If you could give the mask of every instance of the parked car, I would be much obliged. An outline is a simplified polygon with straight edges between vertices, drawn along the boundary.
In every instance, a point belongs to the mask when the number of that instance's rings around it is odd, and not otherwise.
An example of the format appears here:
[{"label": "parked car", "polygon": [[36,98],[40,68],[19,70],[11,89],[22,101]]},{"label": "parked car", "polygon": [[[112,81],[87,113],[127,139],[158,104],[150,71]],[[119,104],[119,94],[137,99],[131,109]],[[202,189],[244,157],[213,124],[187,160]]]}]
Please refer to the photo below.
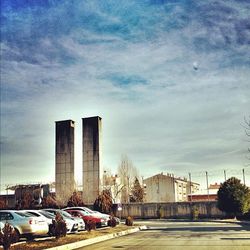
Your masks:
[{"label": "parked car", "polygon": [[5,225],[6,224],[1,221],[0,222],[0,231],[2,232],[3,229]]},{"label": "parked car", "polygon": [[[102,213],[98,211],[93,210],[93,212],[97,213],[95,214],[100,214],[100,216],[104,216],[103,215],[107,217],[108,215],[109,220],[111,216],[107,214]],[[116,224],[120,224],[120,219],[117,217],[113,216],[114,220],[115,218]]]},{"label": "parked car", "polygon": [[29,214],[30,214],[35,217],[40,217],[44,219],[47,223],[48,225],[52,224],[53,216],[51,216],[48,214],[45,215],[40,212],[37,210],[22,210],[20,211],[25,212]]},{"label": "parked car", "polygon": [[[78,231],[86,230],[85,229],[85,225],[84,221],[80,218],[73,218],[78,224]],[[46,217],[51,220],[51,225],[52,223],[52,219],[56,218],[55,217],[55,215],[50,213],[43,210],[39,210],[38,212],[42,214]],[[69,214],[66,214],[69,216],[72,218],[73,217]],[[62,211],[65,215],[66,212]]]},{"label": "parked car", "polygon": [[109,219],[110,221],[111,216],[107,214],[105,214],[98,212],[92,210],[86,207],[69,207],[62,209],[66,211],[71,210],[80,210],[85,212],[90,215],[95,217],[100,218],[103,220],[101,225],[103,226],[107,226],[108,224]]},{"label": "parked car", "polygon": [[[44,209],[42,210],[53,214],[54,214],[54,217],[57,213],[61,213],[60,214],[63,218],[66,224],[67,229],[67,233],[73,233],[78,231],[78,222],[69,214],[64,211],[60,210],[61,209],[57,209],[47,208],[49,209]],[[84,227],[85,229],[85,226]]]},{"label": "parked car", "polygon": [[62,215],[63,216],[68,217],[72,219],[77,222],[78,226],[78,231],[82,231],[85,230],[85,223],[83,219],[81,218],[76,218],[74,217],[66,211],[60,210]]},{"label": "parked car", "polygon": [[49,228],[48,235],[51,235],[51,229],[53,222],[53,220],[55,216],[51,214],[47,213],[43,211],[35,210],[21,210],[26,212],[28,212],[26,213],[33,215],[31,216],[39,217],[43,218],[47,223]]},{"label": "parked car", "polygon": [[45,235],[47,234],[49,230],[47,222],[43,219],[39,217],[35,217],[30,214],[21,211],[11,210],[0,210],[0,221],[3,223],[7,222],[11,225],[12,225],[15,230],[17,235],[17,239],[18,239],[23,236],[27,238],[33,238],[34,236],[41,235]]},{"label": "parked car", "polygon": [[106,221],[103,219],[90,214],[88,212],[81,210],[67,210],[68,214],[69,213],[75,218],[79,217],[83,219],[86,224],[89,221],[93,221],[95,222],[97,227],[102,227],[100,226],[106,225]]}]

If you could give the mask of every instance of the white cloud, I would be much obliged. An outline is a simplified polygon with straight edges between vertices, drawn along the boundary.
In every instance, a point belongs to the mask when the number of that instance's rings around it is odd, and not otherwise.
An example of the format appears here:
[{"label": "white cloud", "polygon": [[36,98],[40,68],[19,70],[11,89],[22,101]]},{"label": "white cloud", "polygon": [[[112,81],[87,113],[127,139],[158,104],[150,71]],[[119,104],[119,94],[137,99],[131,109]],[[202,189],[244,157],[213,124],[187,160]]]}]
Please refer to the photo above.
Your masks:
[{"label": "white cloud", "polygon": [[[9,153],[3,156],[4,172],[10,182],[14,176],[10,173],[14,170],[18,172],[17,164],[21,169],[27,166],[41,169],[39,173],[44,176],[54,176],[54,121],[73,118],[77,123],[76,139],[77,143],[77,171],[80,171],[81,121],[81,117],[98,115],[103,118],[104,140],[104,165],[115,171],[121,154],[127,153],[141,171],[149,175],[163,170],[183,171],[183,175],[190,171],[214,170],[228,166],[238,168],[244,166],[243,152],[248,146],[242,143],[245,134],[240,125],[249,110],[249,82],[250,74],[247,66],[237,62],[232,63],[232,58],[246,60],[246,45],[236,46],[236,33],[232,32],[231,36],[232,46],[228,48],[203,50],[194,45],[194,39],[208,37],[208,28],[197,19],[190,20],[188,26],[181,22],[184,28],[166,29],[170,16],[159,20],[163,22],[153,26],[156,36],[151,39],[142,39],[148,30],[139,31],[131,27],[132,37],[138,35],[138,40],[112,32],[103,33],[94,29],[74,29],[68,34],[52,38],[48,36],[38,39],[37,49],[19,48],[2,43],[3,63],[2,78],[3,82],[2,91],[2,132],[4,136],[3,146]],[[207,46],[223,43],[221,27],[233,28],[233,23],[225,24],[222,20],[215,29]],[[123,19],[112,15],[107,22],[115,24]],[[172,14],[181,14],[183,10],[178,7]],[[193,64],[198,61],[198,70],[193,70]],[[122,76],[114,79],[119,83],[115,85],[112,76]],[[132,84],[122,85],[124,79]],[[158,14],[150,18],[158,20]],[[23,143],[28,134],[32,136]],[[103,13],[102,18],[106,18],[108,13]],[[98,9],[96,15],[100,14]]]}]

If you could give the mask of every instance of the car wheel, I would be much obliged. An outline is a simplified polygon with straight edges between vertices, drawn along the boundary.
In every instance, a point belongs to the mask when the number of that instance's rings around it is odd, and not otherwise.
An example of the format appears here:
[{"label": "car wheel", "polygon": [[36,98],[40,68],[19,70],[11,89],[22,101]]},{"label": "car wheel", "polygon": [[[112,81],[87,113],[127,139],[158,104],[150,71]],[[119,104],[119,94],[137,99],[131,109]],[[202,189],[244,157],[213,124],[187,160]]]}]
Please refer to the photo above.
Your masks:
[{"label": "car wheel", "polygon": [[18,242],[20,239],[20,234],[18,230],[18,229],[15,228],[14,231],[14,242]]},{"label": "car wheel", "polygon": [[26,235],[25,237],[28,241],[32,241],[34,238],[35,237],[31,234]]}]

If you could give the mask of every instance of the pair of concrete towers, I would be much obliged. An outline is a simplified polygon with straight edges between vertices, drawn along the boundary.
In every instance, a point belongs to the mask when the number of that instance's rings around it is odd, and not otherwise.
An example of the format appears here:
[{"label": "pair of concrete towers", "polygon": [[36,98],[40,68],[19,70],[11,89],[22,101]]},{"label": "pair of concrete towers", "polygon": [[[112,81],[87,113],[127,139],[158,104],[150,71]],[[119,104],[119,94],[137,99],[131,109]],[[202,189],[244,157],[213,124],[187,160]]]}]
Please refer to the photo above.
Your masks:
[{"label": "pair of concrete towers", "polygon": [[[102,146],[102,118],[97,116],[95,117],[82,118],[82,171],[83,193],[82,197],[85,204],[93,204],[101,189],[102,165]],[[66,203],[69,197],[71,196],[75,189],[74,170],[75,132],[75,122],[71,120],[56,121],[56,171],[55,181],[56,195],[61,202]]]}]

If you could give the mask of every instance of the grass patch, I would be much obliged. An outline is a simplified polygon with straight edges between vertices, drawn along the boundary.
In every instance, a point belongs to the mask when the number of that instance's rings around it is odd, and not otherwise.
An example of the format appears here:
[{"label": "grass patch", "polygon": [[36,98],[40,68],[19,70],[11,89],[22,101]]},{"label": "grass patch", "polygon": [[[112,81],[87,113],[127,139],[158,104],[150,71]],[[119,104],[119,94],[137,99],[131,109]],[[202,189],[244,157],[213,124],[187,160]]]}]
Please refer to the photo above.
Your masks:
[{"label": "grass patch", "polygon": [[55,239],[55,237],[47,239],[37,238],[33,241],[28,242],[11,246],[11,250],[24,250],[22,249],[29,250],[42,250],[53,247],[71,243],[92,238],[109,234],[114,233],[116,233],[130,229],[134,227],[128,227],[124,225],[120,224],[113,228],[109,228],[109,227],[101,229],[102,230],[95,230],[88,232],[85,231],[74,234],[70,234],[65,237],[59,238],[60,239]]}]

